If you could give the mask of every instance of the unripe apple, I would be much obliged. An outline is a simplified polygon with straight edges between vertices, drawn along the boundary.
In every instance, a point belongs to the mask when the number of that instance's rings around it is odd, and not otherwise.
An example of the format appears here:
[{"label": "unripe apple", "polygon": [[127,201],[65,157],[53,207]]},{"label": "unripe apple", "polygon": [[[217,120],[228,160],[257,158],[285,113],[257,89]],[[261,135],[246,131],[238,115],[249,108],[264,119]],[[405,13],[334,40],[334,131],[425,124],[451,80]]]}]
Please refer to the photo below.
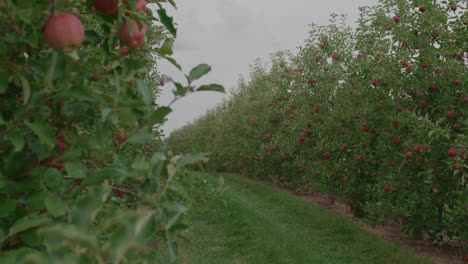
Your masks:
[{"label": "unripe apple", "polygon": [[82,23],[79,18],[71,14],[68,13],[65,13],[52,17],[47,23],[44,29],[44,34],[46,40],[54,50],[66,53],[70,53],[79,48],[84,40],[84,28]]},{"label": "unripe apple", "polygon": [[131,20],[132,28],[133,26],[133,31],[130,29],[127,23],[123,23],[118,33],[120,41],[125,45],[127,46],[132,50],[136,49],[142,45],[143,44],[147,28],[146,24],[142,21],[141,22],[141,28],[139,28],[139,27],[135,20]]},{"label": "unripe apple", "polygon": [[93,0],[93,4],[97,12],[105,13],[106,14],[111,14],[109,15],[116,13],[118,9],[117,0]]}]

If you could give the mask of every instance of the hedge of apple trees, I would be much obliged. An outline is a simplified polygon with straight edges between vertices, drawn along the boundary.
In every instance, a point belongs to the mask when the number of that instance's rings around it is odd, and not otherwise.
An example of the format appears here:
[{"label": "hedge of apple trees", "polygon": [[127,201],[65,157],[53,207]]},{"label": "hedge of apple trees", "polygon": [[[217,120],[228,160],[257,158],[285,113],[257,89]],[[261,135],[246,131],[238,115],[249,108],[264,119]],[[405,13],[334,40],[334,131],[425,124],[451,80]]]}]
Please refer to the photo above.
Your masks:
[{"label": "hedge of apple trees", "polygon": [[242,80],[230,99],[210,111],[203,117],[173,133],[168,141],[176,151],[196,150],[210,153],[211,159],[207,166],[212,170],[237,172],[253,177],[271,180],[302,190],[320,190],[328,192],[332,203],[337,195],[341,196],[357,216],[369,219],[375,224],[395,221],[401,224],[405,232],[412,234],[428,234],[435,243],[454,242],[463,248],[468,238],[468,194],[467,85],[467,22],[466,4],[462,1],[420,1],[386,0],[373,7],[363,7],[355,28],[350,28],[343,17],[332,15],[329,26],[311,25],[309,37],[296,53],[280,52],[273,55],[269,63],[258,62],[253,65],[249,81]]},{"label": "hedge of apple trees", "polygon": [[[156,105],[155,99],[165,81],[156,70],[157,62],[164,58],[180,69],[179,65],[171,58],[176,29],[162,4],[176,6],[172,0],[147,1],[143,0],[3,0],[0,4],[0,263],[172,263],[176,260],[177,242],[186,227],[182,220],[187,210],[185,204],[206,184],[196,175],[176,172],[183,166],[206,158],[198,154],[173,155],[162,147],[160,126],[172,109]],[[210,66],[202,64],[192,70],[187,77],[188,86],[176,83],[175,99],[197,90],[223,90],[219,85],[190,86],[191,82],[210,71]]]}]

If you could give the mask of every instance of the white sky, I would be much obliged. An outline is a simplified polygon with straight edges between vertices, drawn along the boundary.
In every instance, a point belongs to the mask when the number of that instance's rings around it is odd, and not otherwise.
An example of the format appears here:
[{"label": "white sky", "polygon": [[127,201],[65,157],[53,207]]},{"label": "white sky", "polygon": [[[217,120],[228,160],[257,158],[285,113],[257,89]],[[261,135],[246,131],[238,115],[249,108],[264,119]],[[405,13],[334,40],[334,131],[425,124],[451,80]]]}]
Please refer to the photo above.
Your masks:
[{"label": "white sky", "polygon": [[[187,74],[195,66],[201,63],[206,63],[213,67],[212,71],[196,83],[200,84],[218,83],[224,86],[228,93],[236,86],[240,75],[249,77],[249,67],[257,57],[268,61],[269,54],[282,50],[296,51],[296,47],[300,46],[308,36],[308,24],[327,25],[330,13],[347,14],[349,23],[353,26],[359,14],[358,6],[367,6],[376,4],[378,0],[290,0],[286,1],[272,0],[175,0],[178,6],[177,10],[169,8],[168,12],[178,24],[178,34],[174,49],[175,58]],[[182,98],[173,105],[173,111],[168,117],[168,121],[163,127],[167,136],[172,131],[201,116],[208,110],[229,96],[225,94],[210,92],[199,92]],[[170,63],[162,62],[157,70],[181,82],[186,79]],[[167,85],[163,87],[163,93],[157,101],[160,105],[167,105],[173,98],[172,92],[173,86]]]}]

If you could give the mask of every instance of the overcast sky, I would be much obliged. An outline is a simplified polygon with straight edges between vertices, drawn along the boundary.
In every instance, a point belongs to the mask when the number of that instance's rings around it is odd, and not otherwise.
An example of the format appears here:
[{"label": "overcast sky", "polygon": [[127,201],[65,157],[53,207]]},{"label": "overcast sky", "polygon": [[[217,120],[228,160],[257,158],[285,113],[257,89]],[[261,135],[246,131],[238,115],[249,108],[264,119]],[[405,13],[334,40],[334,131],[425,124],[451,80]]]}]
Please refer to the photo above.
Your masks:
[{"label": "overcast sky", "polygon": [[[174,49],[176,59],[186,73],[195,66],[201,63],[206,63],[212,66],[212,71],[196,83],[198,84],[219,83],[226,88],[227,94],[211,92],[201,92],[193,94],[181,99],[173,105],[173,112],[168,116],[169,120],[163,127],[167,136],[174,130],[203,115],[208,109],[213,107],[227,97],[230,91],[235,88],[240,75],[249,77],[249,67],[257,57],[268,61],[269,54],[282,50],[288,50],[295,51],[308,36],[308,24],[327,25],[330,13],[347,14],[350,25],[354,24],[359,14],[358,7],[376,4],[378,0],[290,0],[286,1],[272,0],[175,0],[178,6],[177,10],[169,8],[168,12],[178,24],[178,34]],[[179,81],[185,81],[184,77],[170,63],[162,62],[158,67],[159,71]],[[158,101],[159,105],[167,105],[173,98],[171,85],[165,85]]]}]

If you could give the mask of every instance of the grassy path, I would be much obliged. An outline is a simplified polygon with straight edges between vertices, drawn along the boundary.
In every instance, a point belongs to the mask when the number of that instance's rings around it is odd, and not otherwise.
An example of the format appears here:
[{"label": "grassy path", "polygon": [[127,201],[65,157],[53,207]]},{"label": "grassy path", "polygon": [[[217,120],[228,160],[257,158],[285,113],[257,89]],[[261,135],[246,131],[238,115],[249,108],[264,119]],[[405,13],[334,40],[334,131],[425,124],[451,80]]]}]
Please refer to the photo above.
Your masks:
[{"label": "grassy path", "polygon": [[227,207],[219,201],[211,201],[198,203],[192,210],[188,220],[192,228],[189,236],[193,243],[181,246],[182,263],[193,264],[282,264],[292,263],[296,264],[327,263],[407,263],[411,264],[424,263],[431,263],[427,260],[416,256],[408,250],[390,243],[362,230],[348,221],[291,195],[239,176],[226,174],[225,179],[226,191],[223,198],[227,201]]}]

